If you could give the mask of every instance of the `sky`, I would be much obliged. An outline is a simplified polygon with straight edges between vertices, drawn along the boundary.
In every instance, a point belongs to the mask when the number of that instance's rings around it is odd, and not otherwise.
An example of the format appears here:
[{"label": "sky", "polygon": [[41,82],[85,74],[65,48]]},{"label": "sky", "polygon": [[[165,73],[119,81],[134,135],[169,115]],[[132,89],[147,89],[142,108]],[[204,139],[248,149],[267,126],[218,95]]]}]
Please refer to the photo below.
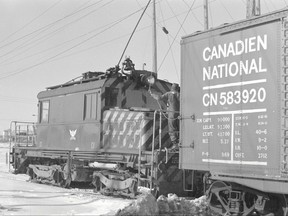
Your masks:
[{"label": "sky", "polygon": [[[37,94],[50,86],[64,83],[75,78],[88,71],[103,71],[118,64],[125,47],[134,28],[149,0],[0,0],[0,133],[4,130],[10,128],[10,121],[28,121],[35,122],[37,118]],[[180,47],[181,37],[204,29],[203,0],[156,0],[158,77],[173,82],[180,83]],[[144,14],[129,44],[122,60],[126,57],[130,57],[135,64],[136,69],[152,70],[152,4],[150,4]],[[246,15],[246,0],[209,0],[209,29],[225,23],[230,23],[245,19]],[[261,0],[261,13],[265,14],[288,6],[288,0]],[[168,30],[168,35],[163,31],[163,27]]]}]

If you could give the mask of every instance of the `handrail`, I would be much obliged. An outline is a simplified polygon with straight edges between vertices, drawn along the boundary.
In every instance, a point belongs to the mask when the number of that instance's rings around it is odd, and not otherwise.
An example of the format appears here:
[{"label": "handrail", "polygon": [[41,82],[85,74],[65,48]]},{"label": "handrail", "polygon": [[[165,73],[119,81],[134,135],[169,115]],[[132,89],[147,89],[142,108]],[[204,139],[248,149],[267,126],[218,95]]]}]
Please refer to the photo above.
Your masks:
[{"label": "handrail", "polygon": [[[19,121],[11,121],[10,124],[9,144],[9,173],[10,171],[10,167],[11,155],[10,155],[12,148],[12,142],[14,142],[14,146],[23,146],[23,144],[25,144],[24,146],[34,146],[35,144],[35,140],[36,136],[35,129],[36,124],[35,122]],[[24,127],[26,129],[21,129]],[[31,129],[32,126],[32,131]]]},{"label": "handrail", "polygon": [[141,152],[142,144],[142,139],[140,139],[140,143],[141,142],[139,146],[139,150],[138,161],[138,189],[140,185],[140,181],[141,169],[141,165],[142,151]]},{"label": "handrail", "polygon": [[154,159],[155,143],[155,138],[156,122],[156,116],[158,111],[156,110],[154,111],[153,124],[153,129],[152,144],[152,151],[151,166],[151,178],[150,189],[152,189],[152,182],[153,182],[152,180],[154,172]]},{"label": "handrail", "polygon": [[[159,140],[159,149],[161,152],[162,148],[162,116],[163,114],[166,119],[169,117],[166,117],[162,109],[158,110],[155,110],[153,116],[153,121],[152,136],[152,140],[151,159],[151,166],[150,185],[150,189],[152,189],[153,183],[153,176],[155,175],[154,171],[154,167],[155,149],[156,129],[156,125],[157,113],[159,116],[159,136],[158,134]],[[142,154],[141,147],[143,145],[140,145],[139,148],[139,153],[138,158],[139,156],[138,163],[138,167],[142,166],[141,165],[141,158]],[[167,153],[168,155],[168,150],[166,147],[166,161],[168,158]],[[139,169],[138,171],[138,176],[140,176]],[[164,111],[167,112],[175,112],[173,111]],[[158,177],[156,176],[155,176],[156,179]],[[175,131],[178,132],[179,134],[179,131]],[[138,181],[140,180],[139,178]],[[178,116],[177,118],[179,118]],[[157,171],[156,174],[157,175]]]},{"label": "handrail", "polygon": [[160,110],[160,115],[159,119],[160,117],[159,122],[159,150],[163,149],[162,148],[162,114]]}]

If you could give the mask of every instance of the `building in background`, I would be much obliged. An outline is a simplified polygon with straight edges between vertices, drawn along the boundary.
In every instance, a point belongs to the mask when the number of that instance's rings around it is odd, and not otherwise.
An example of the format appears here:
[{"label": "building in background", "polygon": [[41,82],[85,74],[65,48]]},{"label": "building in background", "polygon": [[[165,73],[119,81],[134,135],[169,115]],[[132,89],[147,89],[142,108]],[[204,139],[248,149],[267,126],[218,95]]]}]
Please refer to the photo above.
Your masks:
[{"label": "building in background", "polygon": [[2,132],[2,136],[0,137],[0,141],[3,142],[8,142],[10,137],[10,129],[7,129]]}]

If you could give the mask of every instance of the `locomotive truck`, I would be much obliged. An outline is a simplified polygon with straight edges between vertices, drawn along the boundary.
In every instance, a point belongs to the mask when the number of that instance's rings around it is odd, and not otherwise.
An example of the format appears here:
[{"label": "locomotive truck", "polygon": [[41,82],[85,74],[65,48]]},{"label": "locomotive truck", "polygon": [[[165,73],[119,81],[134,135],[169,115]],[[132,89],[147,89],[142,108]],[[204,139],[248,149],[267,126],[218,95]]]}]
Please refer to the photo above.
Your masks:
[{"label": "locomotive truck", "polygon": [[180,169],[209,171],[206,182],[208,187],[207,194],[210,208],[223,215],[287,215],[288,181],[288,18],[288,10],[287,9],[225,25],[205,31],[192,34],[182,38],[181,51],[181,127]]},{"label": "locomotive truck", "polygon": [[[196,33],[183,37],[181,43],[181,90],[180,123],[180,145],[179,152],[169,152],[170,142],[164,103],[159,105],[149,94],[150,89],[163,93],[169,91],[171,83],[157,79],[156,74],[142,70],[135,70],[133,64],[128,67],[124,64],[122,72],[117,67],[103,72],[85,72],[80,79],[57,86],[50,87],[45,91],[39,93],[39,118],[36,127],[36,138],[31,143],[19,142],[13,147],[12,162],[16,173],[28,173],[33,180],[46,181],[57,185],[68,186],[72,182],[92,182],[96,189],[107,194],[120,194],[134,197],[139,185],[147,186],[161,194],[173,192],[181,196],[198,195],[205,190],[211,209],[223,215],[287,215],[288,179],[288,9],[275,12]],[[18,121],[14,123],[16,140],[19,134],[30,134],[17,132]]]}]

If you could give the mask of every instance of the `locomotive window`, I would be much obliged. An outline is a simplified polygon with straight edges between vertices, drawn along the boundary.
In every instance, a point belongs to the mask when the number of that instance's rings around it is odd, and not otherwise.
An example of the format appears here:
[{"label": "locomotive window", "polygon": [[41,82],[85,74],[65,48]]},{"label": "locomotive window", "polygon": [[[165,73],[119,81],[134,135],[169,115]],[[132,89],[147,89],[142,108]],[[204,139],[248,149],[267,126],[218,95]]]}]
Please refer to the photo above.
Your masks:
[{"label": "locomotive window", "polygon": [[97,93],[93,93],[89,94],[85,94],[84,115],[84,120],[93,119],[98,119],[97,113],[99,112],[97,104],[99,104],[99,94]]},{"label": "locomotive window", "polygon": [[106,88],[105,91],[105,105],[110,107],[114,107],[117,106],[117,101],[119,89],[117,88]]},{"label": "locomotive window", "polygon": [[41,102],[40,103],[40,122],[43,123],[47,123],[49,119],[49,101],[43,101]]}]

